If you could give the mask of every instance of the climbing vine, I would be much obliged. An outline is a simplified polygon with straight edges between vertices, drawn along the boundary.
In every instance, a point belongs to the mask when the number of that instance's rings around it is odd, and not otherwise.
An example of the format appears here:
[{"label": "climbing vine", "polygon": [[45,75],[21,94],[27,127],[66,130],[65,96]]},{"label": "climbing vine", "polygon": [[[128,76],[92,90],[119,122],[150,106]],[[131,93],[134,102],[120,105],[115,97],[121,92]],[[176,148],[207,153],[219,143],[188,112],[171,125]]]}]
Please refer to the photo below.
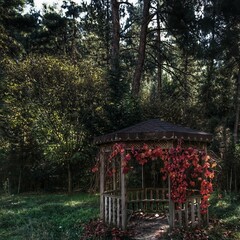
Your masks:
[{"label": "climbing vine", "polygon": [[[209,204],[209,197],[213,190],[212,183],[214,176],[214,169],[217,163],[209,158],[205,151],[196,149],[192,147],[184,148],[179,144],[178,146],[167,149],[163,149],[160,147],[151,148],[145,143],[142,148],[135,149],[133,145],[131,149],[127,151],[125,145],[120,143],[118,143],[113,146],[112,152],[109,157],[110,162],[117,158],[121,155],[123,159],[122,162],[122,172],[126,174],[133,168],[130,164],[132,160],[136,160],[141,165],[143,165],[150,161],[154,161],[160,158],[163,162],[163,166],[160,170],[164,181],[169,177],[171,185],[171,198],[174,203],[183,203],[186,201],[187,197],[197,192],[202,195],[201,206],[201,213],[206,215]],[[116,170],[113,168],[107,170],[107,174],[112,175]],[[98,170],[98,164],[91,170],[94,172]]]}]

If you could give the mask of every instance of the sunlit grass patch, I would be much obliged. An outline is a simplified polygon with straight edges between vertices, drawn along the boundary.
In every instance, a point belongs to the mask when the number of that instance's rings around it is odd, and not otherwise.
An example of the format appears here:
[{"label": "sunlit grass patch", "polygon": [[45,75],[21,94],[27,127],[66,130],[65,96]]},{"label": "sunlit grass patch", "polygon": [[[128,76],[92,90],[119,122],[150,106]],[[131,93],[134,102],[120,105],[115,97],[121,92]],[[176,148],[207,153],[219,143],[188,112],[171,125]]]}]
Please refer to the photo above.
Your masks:
[{"label": "sunlit grass patch", "polygon": [[227,208],[232,205],[228,202],[223,200],[222,200],[218,202],[216,206],[216,207]]},{"label": "sunlit grass patch", "polygon": [[91,219],[99,217],[99,197],[94,195],[84,194],[79,194],[69,196],[63,194],[43,195],[32,195],[10,196],[2,196],[0,200],[0,239],[18,240],[33,239],[49,240],[62,239],[68,239],[70,240],[79,239],[82,234],[83,229],[83,225]]}]

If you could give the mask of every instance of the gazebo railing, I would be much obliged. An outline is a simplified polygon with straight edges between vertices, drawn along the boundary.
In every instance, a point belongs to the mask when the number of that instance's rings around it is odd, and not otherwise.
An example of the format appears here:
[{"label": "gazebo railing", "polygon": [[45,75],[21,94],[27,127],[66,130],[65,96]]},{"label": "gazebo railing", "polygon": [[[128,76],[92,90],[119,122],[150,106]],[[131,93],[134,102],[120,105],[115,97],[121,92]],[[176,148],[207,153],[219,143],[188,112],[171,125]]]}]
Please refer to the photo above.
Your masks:
[{"label": "gazebo railing", "polygon": [[[167,194],[169,189],[165,188],[146,188],[142,189],[138,188],[136,189],[128,189],[127,192],[127,210],[126,208],[127,213],[135,211],[149,211],[153,212],[163,210],[168,203],[169,199]],[[122,219],[122,201],[120,191],[114,190],[110,191],[103,192],[104,211],[103,216],[105,222],[109,224],[114,226],[121,227]]]},{"label": "gazebo railing", "polygon": [[152,212],[162,210],[164,209],[164,207],[169,200],[168,197],[168,189],[166,188],[139,188],[137,189],[128,189],[127,192],[127,207],[129,210],[136,211],[140,210],[143,211],[150,211]]},{"label": "gazebo railing", "polygon": [[104,208],[104,221],[110,225],[115,225],[113,226],[121,227],[121,221],[122,217],[121,210],[121,197],[117,191],[108,191],[103,194]]},{"label": "gazebo railing", "polygon": [[208,223],[208,213],[203,215],[202,216],[200,207],[201,201],[201,197],[200,195],[196,195],[194,196],[188,197],[185,203],[180,204],[178,203],[174,203],[173,206],[174,206],[173,213],[173,217],[174,219],[172,228],[173,227],[180,226],[180,227],[184,226],[189,227],[193,227],[201,224]]},{"label": "gazebo railing", "polygon": [[[188,197],[185,203],[173,203],[172,200],[169,204],[168,192],[168,188],[139,188],[137,189],[128,189],[126,201],[127,201],[127,207],[126,212],[127,214],[131,213],[135,211],[140,211],[153,212],[166,210],[169,221],[170,227],[184,227],[192,227],[203,224],[208,223],[208,214],[202,215],[200,207],[201,203],[201,195],[196,195]],[[104,208],[104,212],[103,216],[104,220],[107,224],[116,226],[117,227],[122,227],[122,216],[123,218],[122,209],[122,201],[121,196],[119,191],[108,191],[103,193]]]}]

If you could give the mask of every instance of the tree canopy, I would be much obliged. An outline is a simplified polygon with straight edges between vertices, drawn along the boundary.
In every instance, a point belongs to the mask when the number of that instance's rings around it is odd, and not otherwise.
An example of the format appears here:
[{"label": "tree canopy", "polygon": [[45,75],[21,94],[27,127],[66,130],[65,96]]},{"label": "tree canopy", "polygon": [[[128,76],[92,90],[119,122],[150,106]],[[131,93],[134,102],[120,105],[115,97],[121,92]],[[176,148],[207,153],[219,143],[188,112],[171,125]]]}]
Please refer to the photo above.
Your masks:
[{"label": "tree canopy", "polygon": [[231,191],[240,189],[240,178],[237,173],[240,169],[239,150],[240,78],[240,8],[238,1],[194,0],[187,1],[173,0],[139,0],[134,2],[113,0],[99,1],[93,0],[89,3],[66,0],[59,3],[60,8],[45,4],[40,11],[34,7],[34,1],[26,0],[0,0],[0,180],[0,186],[7,186],[7,191],[12,192],[65,189],[69,191],[76,190],[87,190],[92,187],[93,181],[90,169],[94,161],[96,149],[92,142],[93,137],[125,127],[145,119],[160,118],[170,122],[208,131],[214,134],[214,140],[210,147],[221,159],[222,173],[219,187]]}]

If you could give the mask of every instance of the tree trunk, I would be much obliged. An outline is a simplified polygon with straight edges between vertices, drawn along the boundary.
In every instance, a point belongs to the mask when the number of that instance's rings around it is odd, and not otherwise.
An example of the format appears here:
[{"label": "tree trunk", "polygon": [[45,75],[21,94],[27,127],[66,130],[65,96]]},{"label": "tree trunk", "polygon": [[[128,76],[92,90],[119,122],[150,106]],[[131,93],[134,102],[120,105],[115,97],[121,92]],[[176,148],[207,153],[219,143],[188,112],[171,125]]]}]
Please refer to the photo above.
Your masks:
[{"label": "tree trunk", "polygon": [[72,42],[71,47],[72,56],[72,60],[75,65],[77,62],[77,49],[76,45],[77,33],[77,28],[76,24],[77,26],[76,20],[74,15],[72,20],[73,22]]},{"label": "tree trunk", "polygon": [[189,109],[190,102],[189,95],[190,91],[189,86],[188,80],[189,81],[188,77],[189,65],[189,57],[187,49],[183,50],[184,64],[184,77],[183,81],[184,93],[183,92],[184,99],[183,110],[183,114],[182,119],[185,121],[183,122],[188,122],[187,110]]},{"label": "tree trunk", "polygon": [[232,191],[232,184],[233,174],[233,170],[231,166],[230,174],[229,187],[230,194]]},{"label": "tree trunk", "polygon": [[119,10],[119,4],[117,0],[111,0],[112,14],[112,31],[111,52],[110,68],[109,77],[109,83],[111,94],[111,100],[114,104],[115,110],[111,109],[111,111],[117,111],[116,105],[122,100],[122,90],[120,86],[121,73],[120,68],[120,59],[119,61],[120,53],[119,55],[120,47],[120,24],[119,19],[120,21]]},{"label": "tree trunk", "polygon": [[233,135],[234,139],[234,145],[236,145],[238,140],[238,130],[239,122],[240,106],[240,66],[239,69],[237,81],[237,85],[236,98],[236,113],[235,118],[234,131]]},{"label": "tree trunk", "polygon": [[111,46],[110,48],[111,43],[111,39],[110,26],[111,21],[110,16],[110,4],[109,0],[107,0],[106,5],[107,6],[106,9],[106,19],[105,23],[106,27],[105,35],[106,45],[106,55],[107,60],[106,60],[108,68],[109,70],[111,56],[110,52]]},{"label": "tree trunk", "polygon": [[133,79],[132,88],[132,92],[133,96],[138,97],[140,89],[141,80],[145,58],[146,40],[148,25],[150,19],[149,18],[149,12],[150,4],[150,0],[144,0],[143,14],[143,18],[141,28],[140,36],[140,40],[138,52],[138,57],[134,74]]},{"label": "tree trunk", "polygon": [[20,168],[18,180],[18,188],[17,192],[19,195],[21,187],[22,173],[22,168],[20,165]]},{"label": "tree trunk", "polygon": [[68,171],[68,193],[71,194],[72,192],[72,173],[70,161],[68,161],[67,169]]},{"label": "tree trunk", "polygon": [[[158,95],[161,96],[162,86],[162,63],[161,46],[161,28],[159,15],[157,12],[157,39],[156,44],[157,42],[157,69],[158,67],[157,74],[157,83],[158,83],[157,87],[158,91]],[[159,3],[157,3],[157,8],[159,13],[160,9],[158,8],[160,8]]]},{"label": "tree trunk", "polygon": [[7,195],[10,195],[11,193],[11,189],[9,176],[6,180],[4,187],[4,190]]},{"label": "tree trunk", "polygon": [[236,166],[234,169],[234,190],[237,194],[237,189],[238,191],[237,186],[237,175]]},{"label": "tree trunk", "polygon": [[[209,105],[210,107],[213,103],[212,96],[214,82],[215,74],[215,70],[214,63],[215,55],[209,54],[208,58],[209,58],[209,61],[207,61],[207,78],[206,95],[204,107],[205,111],[205,117],[209,118],[210,116],[211,118],[212,114],[209,110]],[[211,32],[212,36],[210,42],[210,49],[209,53],[213,50],[215,44],[216,26],[216,21],[214,21],[213,20],[211,28]],[[213,7],[212,18],[215,20],[216,18],[216,11],[215,0],[213,3]]]},{"label": "tree trunk", "polygon": [[112,8],[112,12],[113,30],[112,28],[113,33],[112,44],[111,63],[111,69],[113,73],[115,73],[119,71],[119,51],[120,33],[120,25],[119,8],[119,4],[117,0],[111,0]]},{"label": "tree trunk", "polygon": [[[234,137],[234,146],[236,150],[236,145],[238,142],[238,133],[239,123],[240,105],[240,65],[239,68],[237,80],[237,84],[236,99],[236,112],[234,128],[233,139]],[[235,161],[233,166],[232,166],[234,169],[234,190],[237,191],[237,178],[236,169],[237,165],[236,163],[237,159],[235,157]]]}]

